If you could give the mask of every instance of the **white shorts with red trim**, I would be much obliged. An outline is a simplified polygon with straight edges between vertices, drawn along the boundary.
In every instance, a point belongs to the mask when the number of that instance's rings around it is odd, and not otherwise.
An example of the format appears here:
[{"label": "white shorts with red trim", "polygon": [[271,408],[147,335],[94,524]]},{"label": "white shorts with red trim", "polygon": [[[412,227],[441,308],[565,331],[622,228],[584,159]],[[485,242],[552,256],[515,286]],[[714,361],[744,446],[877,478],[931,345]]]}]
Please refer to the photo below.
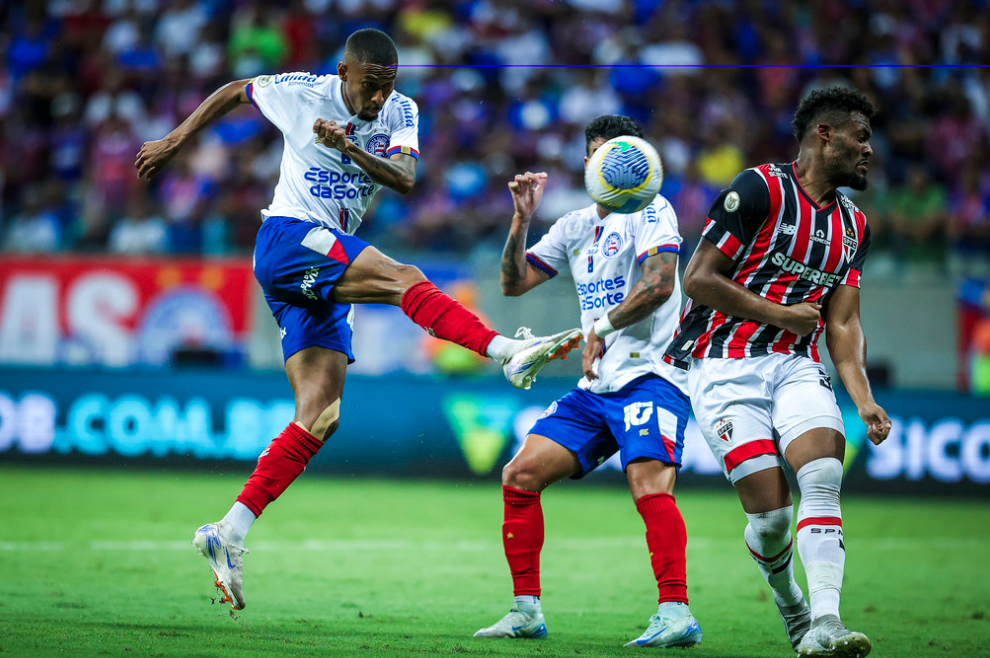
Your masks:
[{"label": "white shorts with red trim", "polygon": [[694,358],[688,373],[688,387],[694,413],[702,433],[726,476],[733,484],[748,475],[765,469],[782,466],[782,457],[791,441],[808,431],[818,428],[830,428],[845,434],[842,419],[825,366],[805,356],[789,354],[770,354],[743,358]]}]

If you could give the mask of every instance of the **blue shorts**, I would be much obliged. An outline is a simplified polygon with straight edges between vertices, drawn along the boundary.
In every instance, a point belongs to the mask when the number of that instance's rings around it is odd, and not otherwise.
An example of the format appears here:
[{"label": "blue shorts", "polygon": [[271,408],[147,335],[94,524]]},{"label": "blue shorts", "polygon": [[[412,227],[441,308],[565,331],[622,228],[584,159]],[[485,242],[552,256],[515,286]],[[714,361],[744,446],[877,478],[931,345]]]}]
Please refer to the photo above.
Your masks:
[{"label": "blue shorts", "polygon": [[594,394],[581,389],[574,389],[552,404],[528,433],[546,437],[568,449],[577,456],[582,469],[574,478],[584,477],[619,450],[623,472],[630,461],[639,458],[649,458],[680,467],[690,403],[689,398],[667,380],[657,375],[648,374],[634,380],[617,392]]},{"label": "blue shorts", "polygon": [[280,328],[284,360],[306,347],[319,346],[339,351],[347,355],[350,364],[354,361],[351,345],[352,331],[348,318],[352,305],[336,303],[332,295],[333,287],[350,263],[369,245],[361,239],[315,223],[288,217],[269,217],[262,225],[257,235],[254,256],[254,272],[272,312]]}]

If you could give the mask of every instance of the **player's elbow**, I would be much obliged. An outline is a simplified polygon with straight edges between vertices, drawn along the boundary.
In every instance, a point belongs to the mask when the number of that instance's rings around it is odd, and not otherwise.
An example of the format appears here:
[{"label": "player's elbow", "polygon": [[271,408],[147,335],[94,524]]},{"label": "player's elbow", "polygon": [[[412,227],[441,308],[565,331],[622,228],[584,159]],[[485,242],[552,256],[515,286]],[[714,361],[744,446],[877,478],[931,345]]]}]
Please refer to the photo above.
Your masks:
[{"label": "player's elbow", "polygon": [[527,290],[520,285],[511,285],[503,281],[500,285],[502,295],[506,297],[516,297],[521,295]]},{"label": "player's elbow", "polygon": [[408,195],[413,189],[415,182],[415,176],[404,175],[399,178],[392,187],[396,191],[403,195]]}]

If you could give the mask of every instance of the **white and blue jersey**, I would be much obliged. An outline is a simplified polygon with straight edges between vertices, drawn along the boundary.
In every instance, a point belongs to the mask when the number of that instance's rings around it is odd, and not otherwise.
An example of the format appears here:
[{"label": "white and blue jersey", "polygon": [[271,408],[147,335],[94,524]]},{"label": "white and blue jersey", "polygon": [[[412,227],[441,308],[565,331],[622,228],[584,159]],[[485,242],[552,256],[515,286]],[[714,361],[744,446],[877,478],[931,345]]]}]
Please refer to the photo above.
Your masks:
[{"label": "white and blue jersey", "polygon": [[[605,337],[605,350],[596,364],[597,380],[582,378],[576,388],[551,405],[529,433],[547,437],[573,452],[582,466],[576,477],[582,477],[618,451],[623,470],[632,459],[650,458],[680,467],[690,403],[686,393],[686,373],[666,364],[661,358],[677,326],[681,293],[677,278],[670,298],[648,318]],[[528,263],[554,277],[563,268],[568,266],[575,283],[584,333],[590,332],[595,321],[623,302],[642,275],[641,263],[649,257],[663,252],[678,253],[681,242],[675,213],[666,199],[659,195],[646,209],[632,214],[611,214],[601,219],[595,204],[563,216],[527,254]]]},{"label": "white and blue jersey", "polygon": [[271,205],[261,213],[265,220],[272,217],[292,217],[321,224],[351,234],[355,232],[372,200],[381,186],[348,157],[339,151],[317,143],[312,128],[317,119],[335,121],[347,131],[348,138],[370,153],[386,158],[401,152],[419,159],[418,107],[412,99],[396,91],[389,96],[378,116],[369,122],[348,111],[343,95],[343,83],[337,75],[316,76],[305,72],[258,76],[246,88],[252,103],[283,133],[284,145],[279,178]]},{"label": "white and blue jersey", "polygon": [[[551,276],[568,266],[576,287],[581,315],[581,326],[587,336],[595,321],[620,304],[628,295],[642,274],[640,265],[647,257],[663,252],[678,253],[681,242],[676,216],[669,202],[661,195],[643,210],[628,214],[613,213],[600,219],[596,204],[569,213],[555,222],[547,234],[527,252],[527,260]],[[681,305],[680,281],[675,277],[674,290],[669,299],[649,318],[616,331],[605,339],[605,352],[596,364],[597,380],[582,379],[578,386],[593,393],[615,392],[640,376],[651,373],[661,376],[686,394],[686,378],[683,372],[665,363],[662,356],[677,327]]]},{"label": "white and blue jersey", "polygon": [[312,128],[318,118],[339,123],[353,142],[370,153],[385,158],[400,152],[418,159],[418,108],[412,100],[396,91],[391,94],[376,119],[367,122],[347,110],[340,78],[334,75],[316,76],[304,72],[259,76],[248,85],[247,93],[253,104],[283,133],[284,145],[279,178],[270,207],[262,211],[264,221],[255,242],[254,271],[280,329],[284,359],[307,347],[319,346],[340,351],[353,361],[350,304],[338,304],[331,293],[339,277],[368,244],[353,235],[380,185],[343,153],[318,143]]}]

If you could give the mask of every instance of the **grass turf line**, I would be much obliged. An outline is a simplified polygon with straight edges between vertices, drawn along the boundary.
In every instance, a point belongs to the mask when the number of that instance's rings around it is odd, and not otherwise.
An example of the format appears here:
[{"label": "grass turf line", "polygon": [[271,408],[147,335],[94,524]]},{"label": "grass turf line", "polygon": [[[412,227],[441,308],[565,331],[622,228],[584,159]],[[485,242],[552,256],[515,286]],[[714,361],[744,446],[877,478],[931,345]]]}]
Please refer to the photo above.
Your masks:
[{"label": "grass turf line", "polygon": [[[189,543],[196,526],[223,516],[249,471],[234,474],[104,471],[0,466],[0,658],[47,656],[425,656],[629,656],[621,644],[639,635],[655,610],[656,594],[639,516],[624,489],[566,482],[552,487],[543,498],[547,528],[542,571],[549,640],[536,642],[473,639],[470,634],[500,618],[511,604],[511,585],[500,542],[501,504],[498,483],[454,483],[302,478],[257,523],[249,536],[245,589],[248,607],[233,619],[209,598],[215,594],[208,567]],[[990,607],[986,566],[990,560],[990,510],[985,502],[856,498],[843,501],[848,554],[843,601],[844,622],[872,638],[875,657],[990,656]],[[729,487],[716,491],[683,490],[677,497],[688,526],[688,594],[706,637],[690,656],[737,657],[792,656],[767,588],[740,539],[745,520]]]}]

